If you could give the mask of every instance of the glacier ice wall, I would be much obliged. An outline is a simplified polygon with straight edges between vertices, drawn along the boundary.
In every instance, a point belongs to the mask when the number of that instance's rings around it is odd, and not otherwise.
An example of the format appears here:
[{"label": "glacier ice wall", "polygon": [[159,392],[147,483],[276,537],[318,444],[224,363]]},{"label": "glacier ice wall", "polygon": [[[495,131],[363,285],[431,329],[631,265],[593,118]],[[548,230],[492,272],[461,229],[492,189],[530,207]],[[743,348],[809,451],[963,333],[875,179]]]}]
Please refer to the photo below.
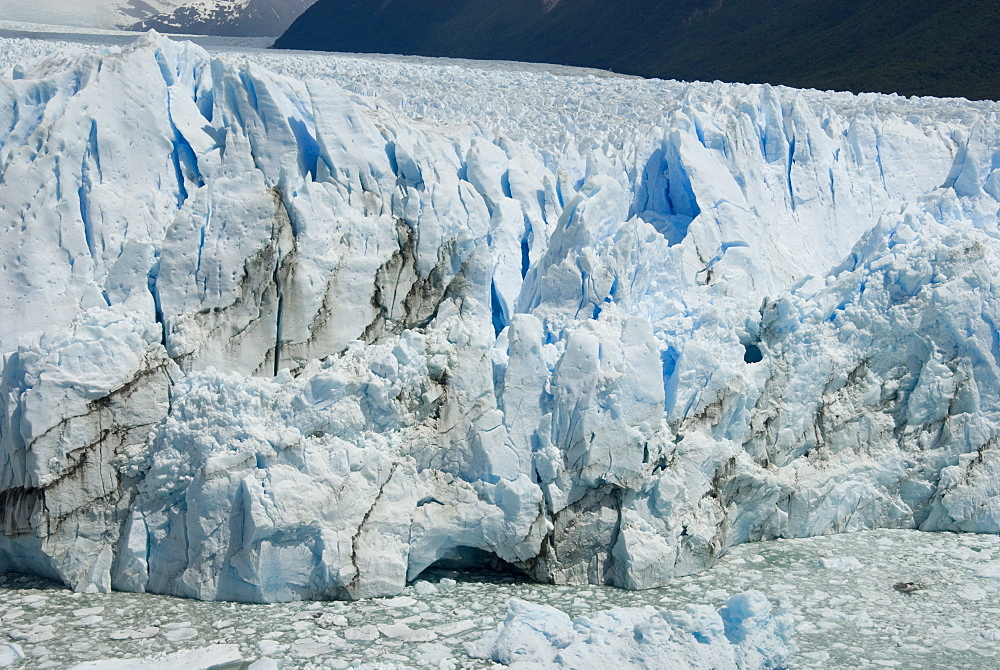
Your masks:
[{"label": "glacier ice wall", "polygon": [[[530,108],[560,78],[423,65],[429,86],[459,90],[470,83],[513,106],[506,119],[458,98],[448,99],[446,120],[408,115],[391,98],[350,92],[350,80],[280,76],[246,59],[220,57],[150,34],[126,50],[53,52],[0,81],[0,570],[31,571],[88,591],[116,589],[252,601],[392,595],[433,564],[516,566],[539,580],[645,588],[705,567],[734,543],[886,526],[985,532],[1000,531],[1000,306],[993,268],[1000,267],[1000,135],[995,104],[828,94],[758,86],[631,82],[656,96],[657,113],[642,115],[618,101],[584,111],[565,97],[559,139],[551,142],[552,109]],[[562,83],[600,91],[600,80],[564,77]],[[603,134],[586,132],[585,116],[606,119]]]}]

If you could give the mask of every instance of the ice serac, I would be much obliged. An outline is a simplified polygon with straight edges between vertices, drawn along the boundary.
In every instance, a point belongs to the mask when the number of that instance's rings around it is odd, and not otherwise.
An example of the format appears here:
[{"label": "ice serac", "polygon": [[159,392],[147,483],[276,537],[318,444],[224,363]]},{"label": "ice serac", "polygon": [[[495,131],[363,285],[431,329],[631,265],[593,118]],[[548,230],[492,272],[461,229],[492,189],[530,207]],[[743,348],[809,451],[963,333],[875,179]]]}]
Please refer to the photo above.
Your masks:
[{"label": "ice serac", "polygon": [[[646,588],[707,567],[733,543],[885,526],[1000,532],[1000,303],[993,270],[1000,264],[1000,148],[995,105],[816,93],[760,86],[676,85],[655,116],[599,140],[574,134],[571,117],[557,147],[546,129],[514,140],[456,95],[450,103],[467,124],[408,117],[379,99],[349,92],[349,80],[292,78],[150,34],[124,50],[57,52],[16,69],[0,90],[0,569],[38,573],[88,591],[119,589],[251,602],[395,595],[430,566],[518,568],[541,581]],[[456,84],[463,70],[412,65]]]}]

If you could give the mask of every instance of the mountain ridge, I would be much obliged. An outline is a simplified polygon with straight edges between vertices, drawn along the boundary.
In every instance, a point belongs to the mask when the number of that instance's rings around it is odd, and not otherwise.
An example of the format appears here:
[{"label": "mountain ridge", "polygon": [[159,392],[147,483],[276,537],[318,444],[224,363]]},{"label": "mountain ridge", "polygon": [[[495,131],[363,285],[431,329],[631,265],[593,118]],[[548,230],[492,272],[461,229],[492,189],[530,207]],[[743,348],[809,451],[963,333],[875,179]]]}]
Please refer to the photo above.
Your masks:
[{"label": "mountain ridge", "polygon": [[154,29],[162,33],[177,33],[241,37],[278,36],[311,4],[312,0],[3,0],[0,18],[17,23],[70,26],[91,29],[145,31]]},{"label": "mountain ridge", "polygon": [[199,34],[226,36],[269,36],[282,33],[311,4],[312,0],[216,0],[209,2],[196,0],[167,11],[146,17],[128,27],[129,30],[143,31],[154,29],[161,32]]},{"label": "mountain ridge", "polygon": [[563,0],[549,7],[540,0],[516,0],[508,4],[490,0],[436,0],[431,11],[413,0],[389,0],[376,6],[357,0],[318,0],[274,43],[276,48],[386,53],[542,62],[606,69],[625,74],[668,79],[782,84],[795,87],[985,99],[1000,99],[1000,84],[992,75],[1000,66],[1000,50],[993,36],[1000,21],[1000,5],[984,0],[961,0],[943,5],[931,0],[891,0],[873,5],[856,0],[767,0],[761,4],[742,0],[636,0]]}]

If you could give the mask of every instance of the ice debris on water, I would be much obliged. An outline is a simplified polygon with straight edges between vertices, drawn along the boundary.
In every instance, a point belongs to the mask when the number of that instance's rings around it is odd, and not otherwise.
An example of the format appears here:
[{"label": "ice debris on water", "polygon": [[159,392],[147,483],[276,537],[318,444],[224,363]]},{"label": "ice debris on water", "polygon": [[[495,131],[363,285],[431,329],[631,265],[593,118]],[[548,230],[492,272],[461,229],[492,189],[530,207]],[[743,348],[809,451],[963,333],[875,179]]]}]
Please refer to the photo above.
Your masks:
[{"label": "ice debris on water", "polygon": [[792,617],[786,610],[772,616],[771,605],[765,596],[756,590],[732,597],[719,611],[707,606],[689,606],[683,611],[657,610],[653,608],[619,608],[573,619],[551,606],[516,600],[510,601],[507,618],[493,633],[465,647],[472,657],[489,658],[511,668],[635,667],[668,669],[682,667],[695,669],[734,670],[783,667],[793,646],[791,639]]},{"label": "ice debris on water", "polygon": [[649,588],[706,568],[740,542],[885,527],[987,532],[1000,531],[1000,355],[997,350],[1000,174],[995,104],[799,91],[777,87],[606,79],[357,58],[225,57],[150,33],[128,48],[58,49],[17,66],[0,83],[0,483],[0,570],[41,574],[86,593],[120,590],[258,602],[393,596],[434,565],[520,570],[539,581]]},{"label": "ice debris on water", "polygon": [[[317,667],[379,667],[378,663],[410,668],[485,670],[494,667],[493,645],[481,653],[489,658],[470,658],[465,649],[490,633],[489,644],[496,640],[497,625],[506,625],[512,598],[529,611],[543,602],[561,613],[553,621],[573,621],[573,654],[592,649],[578,644],[585,630],[595,642],[592,650],[613,657],[618,639],[638,654],[662,643],[665,653],[684,645],[701,624],[722,619],[726,645],[719,639],[714,654],[764,662],[769,655],[735,654],[726,621],[740,619],[744,650],[781,651],[786,643],[767,644],[781,615],[748,620],[747,609],[732,608],[733,595],[756,589],[795,619],[795,649],[788,654],[785,667],[849,670],[870,665],[881,667],[978,669],[995,666],[1000,653],[1000,629],[988,615],[1000,607],[1000,579],[995,571],[1000,555],[1000,536],[984,534],[922,533],[912,530],[880,530],[737,546],[706,572],[677,578],[664,588],[630,592],[610,587],[537,584],[512,575],[466,575],[454,583],[455,573],[435,571],[426,580],[438,586],[437,594],[421,595],[414,586],[405,587],[403,598],[269,604],[207,602],[130,593],[80,594],[28,576],[0,575],[0,646],[17,643],[27,658],[12,668],[66,668],[85,661],[128,659],[156,661],[174,654],[218,644],[236,645],[243,660],[265,666],[280,661],[281,670],[313,670]],[[410,631],[434,633],[434,641],[386,637],[378,629],[403,623]],[[817,569],[817,556],[853,559],[861,566],[847,574],[834,569]],[[103,620],[85,628],[72,626],[74,611],[103,606]],[[627,618],[647,631],[641,643],[631,635],[618,635],[618,626]],[[893,592],[892,584],[903,579],[923,586],[920,596]],[[196,629],[197,639],[173,641],[166,633],[179,627]],[[690,603],[704,604],[707,618],[683,618]],[[539,663],[562,652],[551,645],[539,644]],[[504,644],[514,650],[519,639],[509,627]],[[689,622],[659,629],[664,612],[671,621]],[[118,633],[141,627],[143,637],[122,636]],[[732,614],[719,616],[728,600]],[[664,635],[652,636],[651,624]],[[616,631],[611,643],[605,632]]]}]

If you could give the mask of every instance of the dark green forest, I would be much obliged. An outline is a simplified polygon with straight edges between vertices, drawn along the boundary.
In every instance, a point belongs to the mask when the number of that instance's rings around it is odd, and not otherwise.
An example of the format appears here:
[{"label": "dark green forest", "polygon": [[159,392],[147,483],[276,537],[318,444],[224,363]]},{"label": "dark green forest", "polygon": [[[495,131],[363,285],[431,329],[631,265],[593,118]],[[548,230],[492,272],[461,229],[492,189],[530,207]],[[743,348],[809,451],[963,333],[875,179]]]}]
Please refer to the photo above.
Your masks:
[{"label": "dark green forest", "polygon": [[996,0],[742,0],[562,0],[546,13],[541,0],[319,0],[275,43],[276,48],[404,54],[529,61],[602,68],[621,73],[669,79],[783,84],[796,87],[1000,100],[1000,3]]}]

